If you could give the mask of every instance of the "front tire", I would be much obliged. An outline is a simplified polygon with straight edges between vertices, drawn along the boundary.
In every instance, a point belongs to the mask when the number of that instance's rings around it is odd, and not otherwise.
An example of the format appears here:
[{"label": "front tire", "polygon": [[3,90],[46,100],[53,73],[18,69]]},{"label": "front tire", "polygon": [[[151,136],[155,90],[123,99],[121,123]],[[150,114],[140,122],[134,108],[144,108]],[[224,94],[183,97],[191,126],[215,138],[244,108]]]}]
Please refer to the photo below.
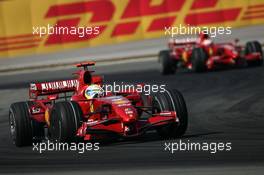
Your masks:
[{"label": "front tire", "polygon": [[188,126],[188,114],[186,104],[184,99],[182,95],[179,91],[175,90],[166,90],[164,93],[160,93],[155,95],[153,101],[153,105],[159,109],[155,112],[166,111],[176,111],[177,115],[179,119],[179,123],[175,123],[164,126],[157,128],[158,133],[161,137],[166,138],[170,137],[175,138],[180,137],[185,134],[186,131]]},{"label": "front tire", "polygon": [[170,58],[170,54],[169,50],[162,50],[164,51],[160,51],[159,56],[159,61],[161,65],[161,73],[164,75],[174,74],[176,71],[176,64],[174,60],[172,60],[171,56]]},{"label": "front tire", "polygon": [[259,66],[263,65],[263,53],[261,44],[257,41],[250,41],[252,42],[247,42],[246,44],[245,53],[246,55],[252,53],[260,53],[261,57],[261,59],[256,61],[249,61],[248,64],[250,66]]},{"label": "front tire", "polygon": [[78,129],[81,125],[82,113],[82,111],[78,103],[73,101],[62,101],[64,102],[59,102],[54,105],[51,111],[50,118],[50,128],[49,128],[51,140],[58,142],[69,142],[74,140]]},{"label": "front tire", "polygon": [[208,55],[207,54],[203,48],[194,48],[192,52],[191,58],[192,68],[195,72],[205,72],[207,69],[206,62],[208,58]]}]

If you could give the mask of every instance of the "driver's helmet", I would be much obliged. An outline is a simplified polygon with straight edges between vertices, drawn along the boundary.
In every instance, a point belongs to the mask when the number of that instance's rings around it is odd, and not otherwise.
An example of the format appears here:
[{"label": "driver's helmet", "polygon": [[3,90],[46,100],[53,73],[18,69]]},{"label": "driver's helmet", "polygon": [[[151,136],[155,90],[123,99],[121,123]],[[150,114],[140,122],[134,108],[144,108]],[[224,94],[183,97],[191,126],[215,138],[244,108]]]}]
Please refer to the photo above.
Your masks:
[{"label": "driver's helmet", "polygon": [[85,90],[84,94],[87,99],[91,99],[101,97],[103,94],[103,90],[99,85],[95,84],[92,84],[88,86]]},{"label": "driver's helmet", "polygon": [[203,32],[202,31],[199,35],[199,37],[201,41],[210,39],[210,38],[209,34],[207,34]]},{"label": "driver's helmet", "polygon": [[207,34],[203,32],[201,32],[199,36],[199,39],[201,40],[199,40],[201,44],[207,46],[212,44],[213,42],[210,37],[209,34]]}]

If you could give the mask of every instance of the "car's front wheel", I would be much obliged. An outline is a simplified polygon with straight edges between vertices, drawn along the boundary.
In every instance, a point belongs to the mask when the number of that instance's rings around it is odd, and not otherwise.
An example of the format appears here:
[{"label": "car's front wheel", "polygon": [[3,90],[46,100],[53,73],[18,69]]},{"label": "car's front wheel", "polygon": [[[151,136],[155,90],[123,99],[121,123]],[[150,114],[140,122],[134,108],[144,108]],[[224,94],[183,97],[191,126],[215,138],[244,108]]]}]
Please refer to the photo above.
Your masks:
[{"label": "car's front wheel", "polygon": [[208,58],[208,55],[207,54],[203,48],[194,48],[192,52],[191,58],[192,68],[195,72],[205,72],[207,69],[206,62]]},{"label": "car's front wheel", "polygon": [[159,61],[161,65],[161,73],[164,75],[174,74],[176,72],[177,64],[176,66],[176,61],[173,60],[170,56],[170,51],[168,50],[162,50],[164,51],[160,51],[159,56]]},{"label": "car's front wheel", "polygon": [[160,127],[157,128],[157,133],[158,131],[159,135],[165,138],[170,137],[179,137],[185,134],[188,124],[188,114],[186,104],[182,94],[179,91],[175,90],[167,90],[163,93],[158,93],[153,96],[153,108],[157,110],[153,112],[155,113],[159,113],[161,111],[176,111],[177,116],[179,120],[179,122]]},{"label": "car's front wheel", "polygon": [[62,101],[64,102],[59,102],[54,105],[51,111],[50,116],[50,125],[49,129],[50,135],[52,141],[61,142],[68,142],[72,141],[76,137],[76,133],[78,129],[81,125],[82,113],[82,111],[78,103],[73,101]]},{"label": "car's front wheel", "polygon": [[252,42],[248,42],[246,43],[245,52],[246,56],[247,54],[256,53],[260,53],[261,57],[261,59],[260,60],[252,61],[248,61],[248,65],[251,66],[259,66],[263,65],[263,53],[261,44],[257,41],[250,41]]}]

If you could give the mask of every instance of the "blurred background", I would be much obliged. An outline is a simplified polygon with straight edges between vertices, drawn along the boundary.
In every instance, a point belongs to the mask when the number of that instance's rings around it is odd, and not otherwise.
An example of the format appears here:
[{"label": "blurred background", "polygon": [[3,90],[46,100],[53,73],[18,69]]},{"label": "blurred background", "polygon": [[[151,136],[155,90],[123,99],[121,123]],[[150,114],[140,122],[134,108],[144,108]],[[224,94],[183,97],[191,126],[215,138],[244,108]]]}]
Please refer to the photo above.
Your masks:
[{"label": "blurred background", "polygon": [[[95,60],[121,58],[134,56],[136,57],[154,55],[161,49],[166,47],[165,27],[184,25],[199,26],[232,26],[232,37],[238,37],[248,39],[248,34],[253,39],[263,39],[259,34],[264,29],[260,26],[264,23],[264,4],[263,0],[161,0],[62,0],[46,0],[41,2],[33,0],[0,0],[0,69],[33,66],[47,64],[59,64],[90,59]],[[100,27],[100,35],[87,35],[80,37],[73,35],[62,34],[58,35],[54,34],[41,36],[33,32],[33,27],[48,26],[46,25],[61,27]],[[234,29],[246,28],[242,34]],[[230,36],[220,36],[219,40],[227,38],[231,40]],[[259,26],[261,28],[248,28],[246,27]],[[15,60],[10,58],[21,58]]]}]

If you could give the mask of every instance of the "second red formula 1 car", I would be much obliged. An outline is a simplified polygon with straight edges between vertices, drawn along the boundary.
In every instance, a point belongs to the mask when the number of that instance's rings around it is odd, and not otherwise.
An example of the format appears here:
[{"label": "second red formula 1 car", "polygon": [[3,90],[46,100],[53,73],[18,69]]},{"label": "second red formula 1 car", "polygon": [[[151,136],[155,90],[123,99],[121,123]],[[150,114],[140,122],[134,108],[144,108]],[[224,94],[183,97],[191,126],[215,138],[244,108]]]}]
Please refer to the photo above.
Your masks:
[{"label": "second red formula 1 car", "polygon": [[262,47],[260,43],[256,41],[247,42],[245,47],[238,45],[238,39],[233,43],[213,43],[208,34],[201,33],[198,39],[190,41],[179,41],[172,39],[169,43],[169,49],[167,50],[160,51],[159,56],[159,61],[161,65],[161,70],[162,74],[172,74],[176,72],[177,68],[182,67],[190,69],[196,72],[203,72],[207,70],[210,70],[221,67],[234,66],[238,67],[255,66],[261,66],[263,63],[263,54]]},{"label": "second red formula 1 car", "polygon": [[109,138],[132,137],[141,135],[152,129],[156,130],[163,137],[178,137],[183,135],[187,128],[188,118],[187,111],[184,99],[181,93],[176,90],[169,90],[151,95],[145,95],[141,92],[128,90],[117,92],[112,92],[104,91],[103,86],[103,77],[92,75],[92,71],[88,71],[88,66],[94,65],[94,62],[85,62],[77,65],[77,67],[84,67],[77,72],[77,78],[75,79],[56,81],[52,82],[32,83],[30,85],[28,101],[14,103],[10,106],[9,115],[9,120],[11,135],[15,145],[20,146],[31,144],[34,139],[44,137],[44,133],[49,139],[60,142],[68,142],[80,138],[84,140],[88,140]]}]

